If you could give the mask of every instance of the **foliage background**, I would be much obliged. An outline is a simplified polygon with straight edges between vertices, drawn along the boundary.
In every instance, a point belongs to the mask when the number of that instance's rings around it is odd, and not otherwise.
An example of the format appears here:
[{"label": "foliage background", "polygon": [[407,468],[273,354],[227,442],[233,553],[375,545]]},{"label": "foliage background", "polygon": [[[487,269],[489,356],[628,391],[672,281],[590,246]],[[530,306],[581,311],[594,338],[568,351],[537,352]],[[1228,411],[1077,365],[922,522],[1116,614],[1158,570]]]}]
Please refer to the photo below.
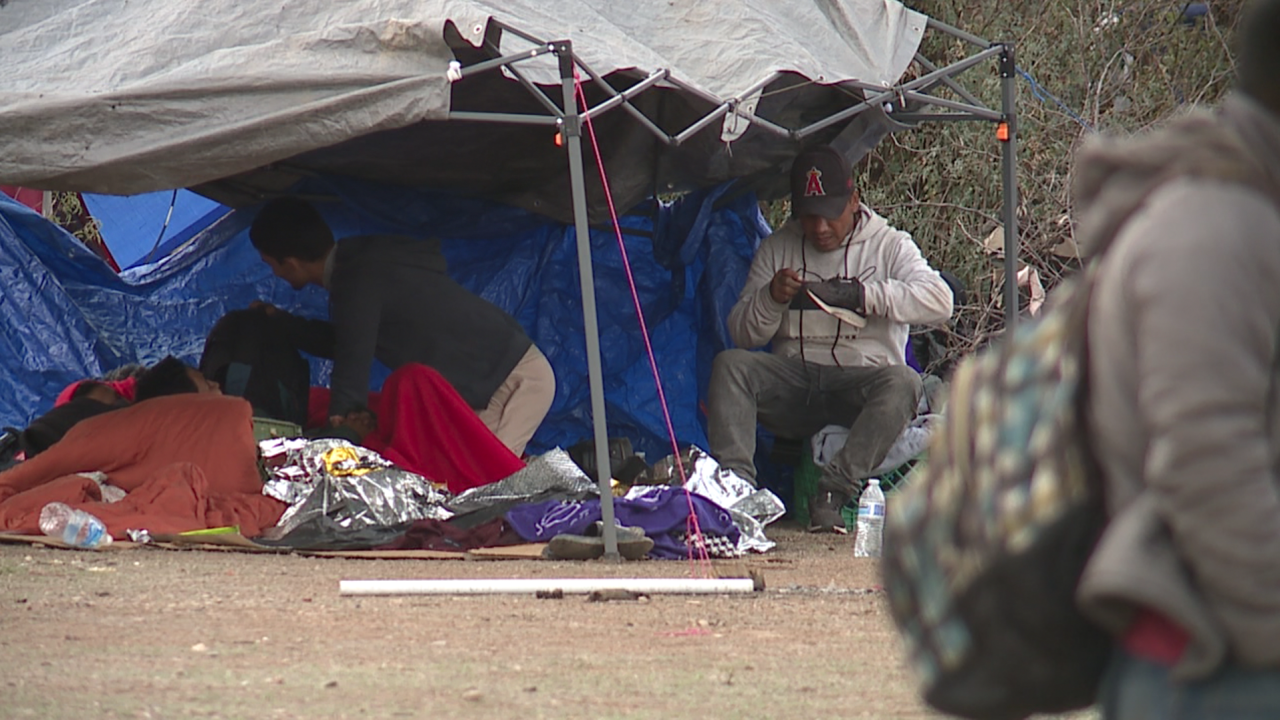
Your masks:
[{"label": "foliage background", "polygon": [[[1154,126],[1194,106],[1216,104],[1229,88],[1233,71],[1232,37],[1245,0],[1188,3],[1177,0],[998,2],[994,0],[907,0],[908,7],[993,42],[1013,41],[1020,73],[1017,102],[1020,259],[1035,268],[1044,287],[1050,289],[1075,266],[1070,189],[1074,151],[1092,132],[1129,133]],[[865,201],[899,227],[912,233],[935,268],[951,270],[965,282],[970,296],[947,332],[947,355],[952,359],[986,342],[1003,327],[1000,256],[984,251],[983,240],[1001,229],[1002,196],[999,147],[991,122],[928,123],[885,139],[857,169]],[[1000,80],[995,62],[982,64],[959,77],[962,84],[991,108],[1000,108]],[[970,55],[976,48],[934,29],[926,33],[921,52],[939,66]],[[766,215],[774,225],[790,212],[785,200],[766,205]],[[945,89],[936,94],[960,100]],[[908,73],[925,71],[915,64]]]}]

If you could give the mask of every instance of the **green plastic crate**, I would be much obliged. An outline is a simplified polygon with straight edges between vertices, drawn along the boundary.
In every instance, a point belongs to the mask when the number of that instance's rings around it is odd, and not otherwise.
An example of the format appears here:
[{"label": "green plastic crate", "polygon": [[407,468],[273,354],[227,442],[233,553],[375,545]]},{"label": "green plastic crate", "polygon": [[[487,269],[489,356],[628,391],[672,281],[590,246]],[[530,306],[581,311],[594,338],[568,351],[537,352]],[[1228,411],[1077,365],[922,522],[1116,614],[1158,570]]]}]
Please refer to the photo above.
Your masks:
[{"label": "green plastic crate", "polygon": [[255,441],[259,442],[268,439],[286,437],[302,437],[302,428],[294,423],[267,418],[255,417],[252,419]]}]

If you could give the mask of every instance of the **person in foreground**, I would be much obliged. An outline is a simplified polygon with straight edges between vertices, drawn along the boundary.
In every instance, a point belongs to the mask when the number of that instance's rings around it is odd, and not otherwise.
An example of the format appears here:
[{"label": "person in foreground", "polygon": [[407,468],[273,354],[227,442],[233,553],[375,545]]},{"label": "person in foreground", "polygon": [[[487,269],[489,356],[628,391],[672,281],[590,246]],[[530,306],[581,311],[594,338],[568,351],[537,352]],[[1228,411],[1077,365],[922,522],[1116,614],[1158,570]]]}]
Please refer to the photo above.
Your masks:
[{"label": "person in foreground", "polygon": [[300,350],[334,360],[329,415],[335,423],[346,423],[365,402],[374,357],[395,371],[409,363],[419,363],[435,369],[454,387],[491,431],[518,457],[549,410],[555,394],[555,378],[550,364],[513,317],[495,305],[467,291],[447,274],[446,262],[437,241],[389,235],[355,236],[337,242],[321,214],[305,200],[281,197],[266,204],[249,229],[251,242],[274,273],[297,290],[312,284],[329,290],[330,322],[294,317],[269,305],[257,304],[280,322],[291,342]]},{"label": "person in foreground", "polygon": [[[1170,126],[1192,129],[1097,143],[1083,150],[1077,168],[1078,237],[1087,253],[1099,227],[1120,226],[1100,263],[1089,319],[1089,434],[1104,477],[1109,519],[1077,590],[1081,609],[1116,637],[1114,657],[1099,692],[1103,715],[1110,720],[1280,718],[1280,385],[1280,194],[1280,0],[1254,0],[1239,26],[1238,84],[1216,112]],[[1228,169],[1196,173],[1179,172],[1191,162]]]},{"label": "person in foreground", "polygon": [[[719,353],[714,360],[708,395],[709,450],[721,465],[755,484],[756,420],[777,436],[803,438],[832,423],[851,427],[848,441],[821,474],[817,495],[809,501],[812,532],[844,532],[840,508],[859,493],[867,477],[879,465],[916,412],[922,387],[921,377],[904,361],[909,324],[940,324],[952,315],[952,291],[930,266],[909,234],[894,228],[860,201],[848,162],[834,148],[822,147],[801,153],[791,166],[792,219],[760,243],[740,297],[728,316],[728,332],[738,348]],[[750,352],[771,342],[771,353]]]}]

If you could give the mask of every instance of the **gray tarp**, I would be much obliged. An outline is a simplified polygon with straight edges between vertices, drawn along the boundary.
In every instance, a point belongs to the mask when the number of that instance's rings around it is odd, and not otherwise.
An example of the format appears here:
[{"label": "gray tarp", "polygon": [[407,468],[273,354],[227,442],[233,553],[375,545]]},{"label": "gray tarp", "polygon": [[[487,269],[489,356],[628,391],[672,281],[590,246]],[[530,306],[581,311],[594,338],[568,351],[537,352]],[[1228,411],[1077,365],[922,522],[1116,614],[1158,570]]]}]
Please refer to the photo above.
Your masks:
[{"label": "gray tarp", "polygon": [[[472,62],[532,48],[530,44],[491,25],[491,18],[545,41],[571,39],[576,56],[620,90],[661,68],[701,92],[686,92],[665,84],[634,103],[670,133],[678,132],[722,100],[737,97],[781,70],[790,76],[767,87],[757,113],[792,127],[858,101],[855,93],[837,87],[845,79],[891,85],[903,73],[918,47],[927,19],[892,0],[503,0],[369,0],[214,3],[189,0],[11,0],[0,3],[0,183],[36,188],[126,194],[187,186],[233,204],[257,201],[262,191],[284,189],[300,172],[336,173],[383,181],[453,187],[520,204],[562,219],[568,219],[566,161],[549,128],[447,121],[450,110],[540,113],[541,107],[510,75],[495,71],[451,84],[445,75],[450,59]],[[681,148],[670,149],[616,108],[595,119],[611,174],[620,177],[619,204],[637,201],[653,191],[701,186],[780,166],[797,148],[793,141],[751,130],[730,146],[722,141],[718,122]],[[558,74],[553,55],[516,66],[559,103]],[[599,192],[590,188],[593,219],[599,219]],[[587,87],[592,105],[609,96]]]}]

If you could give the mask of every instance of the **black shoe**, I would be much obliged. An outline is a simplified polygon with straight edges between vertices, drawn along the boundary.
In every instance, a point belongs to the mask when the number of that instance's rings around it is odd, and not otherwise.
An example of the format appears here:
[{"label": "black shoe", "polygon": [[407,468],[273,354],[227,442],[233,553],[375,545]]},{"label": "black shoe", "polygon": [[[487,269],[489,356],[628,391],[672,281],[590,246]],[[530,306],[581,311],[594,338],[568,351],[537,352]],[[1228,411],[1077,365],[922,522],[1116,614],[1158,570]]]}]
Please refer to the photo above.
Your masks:
[{"label": "black shoe", "polygon": [[[566,450],[570,457],[593,482],[598,482],[598,474],[594,440],[587,439],[577,443]],[[607,445],[611,475],[617,480],[619,470],[634,453],[630,439],[625,437],[608,438]]]},{"label": "black shoe", "polygon": [[818,307],[829,314],[859,329],[866,326],[866,313],[862,283],[855,279],[833,279],[820,282],[806,284],[804,289]]},{"label": "black shoe", "polygon": [[810,499],[809,506],[810,524],[807,531],[814,533],[827,533],[848,534],[841,508],[849,501],[849,496],[836,492],[821,489]]}]

